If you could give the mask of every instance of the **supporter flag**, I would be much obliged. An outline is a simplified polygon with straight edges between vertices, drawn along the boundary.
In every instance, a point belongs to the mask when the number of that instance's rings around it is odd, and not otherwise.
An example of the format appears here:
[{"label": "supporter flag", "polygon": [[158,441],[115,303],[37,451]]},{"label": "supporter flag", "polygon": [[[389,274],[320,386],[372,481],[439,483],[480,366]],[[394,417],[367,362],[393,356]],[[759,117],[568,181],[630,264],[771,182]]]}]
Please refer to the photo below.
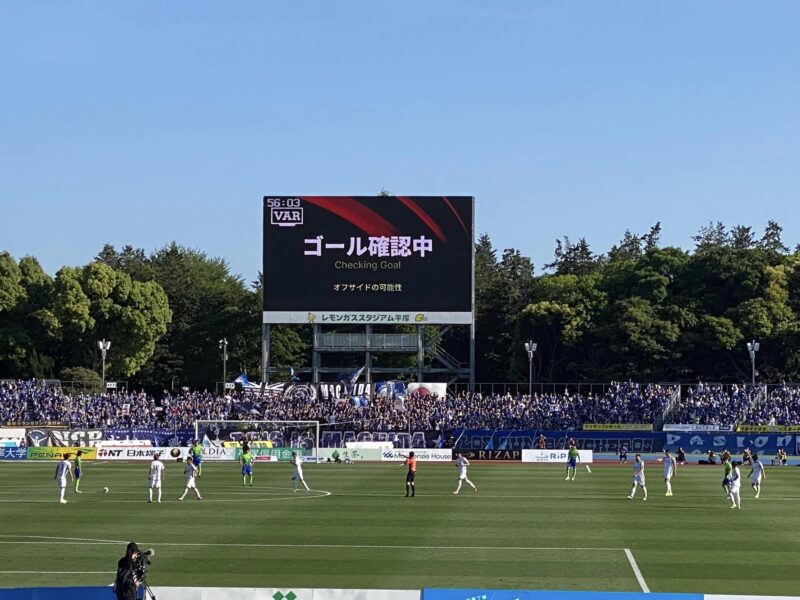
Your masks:
[{"label": "supporter flag", "polygon": [[296,376],[294,368],[290,366],[289,368],[289,372],[290,380],[292,383],[301,381],[300,380],[300,378]]},{"label": "supporter flag", "polygon": [[355,385],[358,380],[365,369],[366,365],[348,374],[344,378],[344,382],[351,386]]},{"label": "supporter flag", "polygon": [[242,373],[234,380],[234,384],[242,387],[245,388],[249,387],[250,383],[246,373]]},{"label": "supporter flag", "polygon": [[366,396],[358,396],[354,395],[351,399],[353,406],[358,408],[362,408],[367,406],[369,402],[369,398]]}]

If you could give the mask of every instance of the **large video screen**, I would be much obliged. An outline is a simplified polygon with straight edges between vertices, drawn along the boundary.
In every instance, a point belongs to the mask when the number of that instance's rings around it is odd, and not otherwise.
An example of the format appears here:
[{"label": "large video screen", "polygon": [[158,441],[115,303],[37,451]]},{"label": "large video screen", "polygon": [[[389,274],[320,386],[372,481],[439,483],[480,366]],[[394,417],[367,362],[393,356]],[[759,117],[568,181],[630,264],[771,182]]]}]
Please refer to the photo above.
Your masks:
[{"label": "large video screen", "polygon": [[397,197],[264,196],[264,264],[264,323],[375,324],[472,323],[474,198],[470,197]]}]

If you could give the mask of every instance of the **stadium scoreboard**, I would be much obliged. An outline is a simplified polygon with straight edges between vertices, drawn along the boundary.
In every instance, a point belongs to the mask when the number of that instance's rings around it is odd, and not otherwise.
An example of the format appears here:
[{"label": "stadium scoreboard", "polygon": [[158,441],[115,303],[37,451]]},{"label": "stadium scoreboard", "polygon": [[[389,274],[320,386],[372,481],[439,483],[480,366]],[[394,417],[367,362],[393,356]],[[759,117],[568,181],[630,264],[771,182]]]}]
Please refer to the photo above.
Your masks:
[{"label": "stadium scoreboard", "polygon": [[416,197],[394,196],[363,197],[321,196],[265,196],[263,219],[263,323],[372,324],[471,324],[473,311],[474,197]]}]

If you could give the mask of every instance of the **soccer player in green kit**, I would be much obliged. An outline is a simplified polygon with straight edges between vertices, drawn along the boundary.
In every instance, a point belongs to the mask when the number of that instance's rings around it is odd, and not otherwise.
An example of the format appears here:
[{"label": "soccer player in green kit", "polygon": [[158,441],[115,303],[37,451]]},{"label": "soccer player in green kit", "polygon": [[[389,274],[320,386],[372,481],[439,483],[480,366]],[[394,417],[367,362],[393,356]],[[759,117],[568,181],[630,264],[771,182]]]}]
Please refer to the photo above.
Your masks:
[{"label": "soccer player in green kit", "polygon": [[197,467],[197,477],[201,477],[202,465],[202,446],[197,439],[193,440],[193,444],[190,448],[189,453],[191,455],[193,464]]},{"label": "soccer player in green kit", "polygon": [[253,461],[253,457],[249,450],[249,448],[245,446],[244,450],[240,457],[239,461],[242,467],[243,485],[244,487],[246,483],[249,476],[249,485],[253,487],[253,473],[252,469]]},{"label": "soccer player in green kit", "polygon": [[570,445],[568,452],[568,459],[566,472],[566,476],[565,480],[570,480],[570,470],[572,470],[571,480],[575,481],[575,477],[577,470],[577,463],[579,459],[579,452],[574,445]]},{"label": "soccer player in green kit", "polygon": [[733,466],[731,463],[730,457],[723,454],[723,459],[724,475],[722,483],[722,486],[725,491],[726,497],[732,499],[733,470]]},{"label": "soccer player in green kit", "polygon": [[78,450],[76,455],[74,469],[74,477],[75,483],[74,492],[80,494],[79,485],[82,472],[81,461],[82,451]]}]

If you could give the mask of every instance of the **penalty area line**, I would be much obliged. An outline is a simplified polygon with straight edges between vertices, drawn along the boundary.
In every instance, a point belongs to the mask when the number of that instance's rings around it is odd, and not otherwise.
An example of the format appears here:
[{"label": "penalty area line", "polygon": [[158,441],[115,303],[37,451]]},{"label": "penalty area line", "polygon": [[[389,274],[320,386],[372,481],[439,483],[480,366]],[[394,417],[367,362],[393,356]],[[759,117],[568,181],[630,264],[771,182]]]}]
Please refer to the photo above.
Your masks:
[{"label": "penalty area line", "polygon": [[632,569],[641,588],[643,593],[651,593],[638,566],[636,561],[630,549],[626,548],[625,547],[624,551],[626,555]]}]

